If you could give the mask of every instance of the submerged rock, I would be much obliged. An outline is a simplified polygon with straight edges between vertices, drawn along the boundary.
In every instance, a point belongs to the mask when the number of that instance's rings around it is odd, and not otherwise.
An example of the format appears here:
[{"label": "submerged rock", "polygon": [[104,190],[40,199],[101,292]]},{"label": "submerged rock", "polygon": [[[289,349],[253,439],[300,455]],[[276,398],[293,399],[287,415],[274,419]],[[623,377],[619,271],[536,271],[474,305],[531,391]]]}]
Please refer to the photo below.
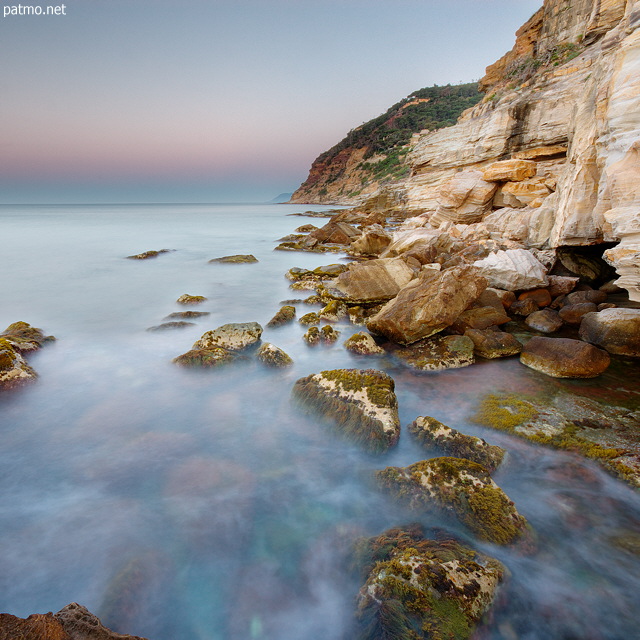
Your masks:
[{"label": "submerged rock", "polygon": [[610,357],[607,352],[583,341],[565,338],[534,337],[524,346],[520,358],[521,363],[531,368],[556,378],[593,378],[604,372],[610,364]]},{"label": "submerged rock", "polygon": [[211,368],[236,361],[239,357],[236,353],[220,347],[215,347],[210,349],[193,349],[173,359],[172,363],[187,367],[198,367]]},{"label": "submerged rock", "polygon": [[488,444],[481,438],[467,435],[449,427],[431,417],[421,416],[408,426],[409,433],[424,447],[428,450],[439,449],[450,456],[467,459],[482,465],[490,472],[495,471],[502,462],[506,452],[500,447]]},{"label": "submerged rock", "polygon": [[441,457],[415,463],[405,468],[389,467],[376,473],[376,479],[382,488],[416,512],[439,511],[453,515],[479,538],[496,544],[505,545],[521,541],[530,542],[530,528],[525,518],[518,513],[513,503],[491,478],[487,469],[478,463],[453,457]]},{"label": "submerged rock", "polygon": [[320,329],[316,326],[311,326],[303,336],[303,340],[309,345],[312,346],[316,345],[320,342],[321,338]]},{"label": "submerged rock", "polygon": [[206,301],[207,299],[206,297],[197,295],[195,296],[188,294],[184,294],[175,301],[179,304],[185,305],[189,305],[200,304]]},{"label": "submerged rock", "polygon": [[324,343],[331,344],[335,343],[339,338],[340,332],[335,329],[331,325],[326,325],[321,328],[320,333],[321,338]]},{"label": "submerged rock", "polygon": [[6,339],[0,337],[0,389],[7,389],[15,387],[34,380],[37,378],[36,372],[29,366],[24,358],[18,350]]},{"label": "submerged rock", "polygon": [[76,603],[72,603],[61,609],[58,613],[34,614],[23,619],[9,614],[0,614],[0,638],[8,640],[146,640],[138,636],[124,635],[112,631],[102,625],[101,621],[84,607]]},{"label": "submerged rock", "polygon": [[412,368],[424,371],[436,371],[469,366],[475,362],[474,353],[474,343],[469,337],[456,335],[436,336],[417,342],[405,347],[391,347],[390,350],[393,355],[400,359],[403,363]]},{"label": "submerged rock", "polygon": [[256,257],[250,254],[235,254],[237,255],[232,255],[216,258],[209,260],[209,263],[227,263],[232,264],[253,263],[257,263],[258,261]]},{"label": "submerged rock", "polygon": [[301,317],[299,320],[300,324],[307,325],[315,325],[319,324],[320,320],[319,314],[315,312],[309,312]]},{"label": "submerged rock", "polygon": [[463,334],[472,340],[474,345],[473,349],[475,354],[480,357],[487,359],[492,359],[517,355],[522,351],[522,344],[511,334],[502,331],[469,329]]},{"label": "submerged rock", "polygon": [[525,324],[532,329],[544,333],[552,333],[560,329],[564,325],[558,313],[551,309],[544,309],[530,314],[525,320]]},{"label": "submerged rock", "polygon": [[256,355],[259,361],[268,366],[276,368],[281,368],[290,366],[294,363],[290,356],[281,349],[270,343],[264,343],[258,350]]},{"label": "submerged rock", "polygon": [[415,640],[420,638],[468,640],[476,626],[495,601],[498,588],[507,570],[496,560],[467,547],[452,539],[429,540],[420,525],[411,525],[407,527],[391,529],[378,536],[361,540],[356,545],[356,566],[366,578],[366,583],[360,590],[358,597],[358,620],[360,628],[357,637],[363,640]]},{"label": "submerged rock", "polygon": [[377,345],[370,333],[360,332],[353,335],[345,341],[344,346],[347,350],[358,355],[377,355],[385,353],[383,349]]},{"label": "submerged rock", "polygon": [[274,316],[267,324],[266,326],[272,328],[281,326],[290,322],[294,319],[296,314],[296,310],[294,306],[290,305],[283,305]]},{"label": "submerged rock", "polygon": [[166,249],[160,250],[149,250],[139,254],[132,255],[125,257],[128,259],[142,260],[157,257],[158,255],[170,252],[172,250]]},{"label": "submerged rock", "polygon": [[166,322],[159,325],[153,326],[146,329],[146,331],[153,332],[163,331],[182,328],[185,328],[189,326],[195,326],[195,323],[184,321],[175,321],[171,322]]},{"label": "submerged rock", "polygon": [[183,319],[187,319],[198,318],[210,315],[210,312],[192,311],[185,311],[183,312],[175,312],[170,314],[164,318],[164,320]]},{"label": "submerged rock", "polygon": [[611,308],[585,315],[580,326],[580,337],[584,340],[606,350],[611,353],[625,356],[640,357],[640,309]]},{"label": "submerged rock", "polygon": [[263,330],[260,324],[256,322],[250,322],[248,323],[231,323],[223,325],[211,331],[206,332],[193,346],[194,349],[211,349],[220,347],[232,351],[240,351],[251,345],[256,343],[260,340]]},{"label": "submerged rock", "polygon": [[382,371],[373,370],[342,369],[322,372],[299,379],[295,384],[293,390],[293,397],[301,406],[320,415],[335,424],[336,430],[350,440],[372,453],[383,453],[398,442],[400,430],[397,401],[394,391],[395,386],[392,378]]}]

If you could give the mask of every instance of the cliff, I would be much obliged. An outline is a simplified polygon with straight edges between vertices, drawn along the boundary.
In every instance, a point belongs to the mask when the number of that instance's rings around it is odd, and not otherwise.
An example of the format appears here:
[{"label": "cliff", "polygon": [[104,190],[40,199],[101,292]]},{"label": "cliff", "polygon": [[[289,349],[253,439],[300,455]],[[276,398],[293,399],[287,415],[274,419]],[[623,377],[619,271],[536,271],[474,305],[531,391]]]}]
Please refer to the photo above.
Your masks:
[{"label": "cliff", "polygon": [[465,112],[454,127],[424,132],[414,137],[406,162],[411,168],[410,178],[380,187],[361,207],[366,210],[382,210],[407,217],[421,215],[404,226],[420,234],[433,228],[444,231],[453,224],[468,241],[489,236],[517,243],[526,248],[556,251],[564,247],[591,246],[609,262],[620,276],[617,284],[628,290],[632,299],[640,302],[640,0],[545,0],[543,7],[518,30],[514,48],[489,68],[479,87],[486,93],[481,102]]},{"label": "cliff", "polygon": [[482,99],[474,83],[454,86],[440,87],[436,86],[418,90],[394,105],[383,114],[353,130],[339,143],[319,156],[313,163],[308,178],[292,196],[291,203],[357,204],[378,191],[384,184],[395,183],[411,174],[407,158],[413,135],[424,129],[434,130],[454,125],[462,112]]}]

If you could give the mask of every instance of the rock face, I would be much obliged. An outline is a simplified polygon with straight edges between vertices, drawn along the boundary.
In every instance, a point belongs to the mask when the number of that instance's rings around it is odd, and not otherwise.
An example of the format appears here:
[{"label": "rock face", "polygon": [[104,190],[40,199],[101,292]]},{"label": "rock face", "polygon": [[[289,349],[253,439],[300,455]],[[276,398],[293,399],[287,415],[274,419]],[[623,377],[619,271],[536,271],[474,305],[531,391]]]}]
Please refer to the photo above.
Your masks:
[{"label": "rock face", "polygon": [[500,447],[487,444],[483,439],[464,434],[443,424],[434,418],[421,416],[408,426],[408,431],[414,438],[418,442],[428,450],[438,449],[450,456],[470,460],[483,466],[490,472],[495,471],[504,459],[505,451]]},{"label": "rock face", "polygon": [[445,221],[467,224],[478,222],[491,210],[491,204],[497,187],[495,183],[484,180],[482,171],[464,171],[458,173],[441,187],[438,199],[438,206],[432,220],[435,224]]},{"label": "rock face", "polygon": [[580,337],[584,340],[606,350],[610,353],[635,357],[640,357],[640,309],[605,309],[601,311],[585,315],[580,326]]},{"label": "rock face", "polygon": [[449,457],[442,457],[418,462],[405,468],[389,467],[376,473],[376,478],[381,487],[416,512],[441,511],[453,515],[473,532],[480,539],[502,545],[514,543],[523,537],[527,538],[530,534],[527,520],[518,513],[513,504],[506,495],[492,480],[486,468],[472,461]]},{"label": "rock face", "polygon": [[397,296],[383,307],[378,314],[367,321],[367,328],[374,333],[381,334],[400,344],[408,344],[435,334],[452,324],[456,319],[486,288],[486,280],[478,274],[474,268],[466,266],[453,268],[444,272],[429,270],[422,271],[418,277],[402,289]]},{"label": "rock face", "polygon": [[82,606],[76,603],[72,603],[61,609],[58,613],[34,614],[24,619],[8,614],[0,614],[0,638],[8,640],[146,640],[138,636],[124,635],[116,633],[103,626],[99,619]]},{"label": "rock face", "polygon": [[604,372],[610,364],[610,358],[607,352],[583,341],[564,338],[533,337],[524,347],[520,357],[520,361],[531,368],[556,378],[593,378]]},{"label": "rock face", "polygon": [[[367,579],[358,596],[358,609],[359,633],[352,635],[365,640],[420,638],[454,638],[464,640],[470,638],[482,617],[491,607],[496,597],[498,587],[506,572],[498,561],[465,547],[455,540],[428,540],[418,524],[389,530],[379,536],[359,541],[356,546],[356,566]],[[425,630],[417,636],[414,629]]]},{"label": "rock face", "polygon": [[325,371],[299,379],[294,385],[293,396],[299,405],[321,415],[335,424],[337,431],[353,442],[374,453],[382,453],[398,442],[400,427],[393,379],[383,372],[371,369],[365,370],[347,369],[343,370]]}]

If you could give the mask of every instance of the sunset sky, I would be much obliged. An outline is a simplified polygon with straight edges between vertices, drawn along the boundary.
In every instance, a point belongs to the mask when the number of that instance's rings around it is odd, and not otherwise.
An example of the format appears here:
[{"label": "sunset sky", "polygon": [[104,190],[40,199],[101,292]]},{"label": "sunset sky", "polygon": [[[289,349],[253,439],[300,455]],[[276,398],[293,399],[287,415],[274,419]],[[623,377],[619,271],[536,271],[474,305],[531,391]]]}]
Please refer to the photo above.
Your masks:
[{"label": "sunset sky", "polygon": [[0,19],[0,203],[191,202],[267,201],[284,191],[293,191],[306,177],[311,163],[318,154],[337,143],[350,129],[382,113],[395,102],[423,86],[478,80],[486,67],[513,46],[515,30],[542,4],[539,0],[193,0],[67,0],[64,16],[7,16]]}]

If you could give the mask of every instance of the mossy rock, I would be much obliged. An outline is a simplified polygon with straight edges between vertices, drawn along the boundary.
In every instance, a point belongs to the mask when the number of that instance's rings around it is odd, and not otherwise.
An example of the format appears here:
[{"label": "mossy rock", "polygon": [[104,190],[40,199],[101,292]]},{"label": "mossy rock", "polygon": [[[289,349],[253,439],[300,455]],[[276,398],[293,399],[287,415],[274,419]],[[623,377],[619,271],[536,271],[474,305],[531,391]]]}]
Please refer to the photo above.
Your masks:
[{"label": "mossy rock", "polygon": [[200,339],[194,343],[193,349],[211,349],[219,347],[232,351],[241,351],[260,341],[263,330],[261,325],[256,322],[249,322],[247,323],[228,323],[217,328],[202,335]]},{"label": "mossy rock", "polygon": [[355,566],[366,578],[366,582],[359,592],[357,616],[359,627],[357,637],[363,640],[378,640],[382,638],[397,640],[468,640],[496,599],[498,588],[507,570],[496,560],[450,539],[430,540],[418,524],[406,527],[392,529],[378,536],[358,541],[355,550]]},{"label": "mossy rock", "polygon": [[274,316],[267,324],[266,326],[272,328],[281,326],[290,322],[294,319],[296,314],[296,310],[294,306],[290,305],[283,305]]},{"label": "mossy rock", "polygon": [[337,322],[342,319],[347,317],[347,307],[344,303],[337,300],[331,300],[319,313],[319,318],[331,322]]},{"label": "mossy rock", "polygon": [[173,359],[174,363],[184,367],[208,368],[212,368],[231,363],[239,359],[237,354],[220,347],[215,347],[210,349],[193,349]]},{"label": "mossy rock", "polygon": [[127,259],[142,260],[153,258],[155,258],[162,254],[172,251],[168,249],[163,249],[161,250],[150,250],[143,252],[139,254],[131,255],[126,257]]},{"label": "mossy rock", "polygon": [[146,329],[146,331],[153,332],[159,332],[176,329],[185,328],[191,326],[195,326],[195,323],[191,322],[183,321],[172,321],[170,322],[166,322],[159,325],[153,326]]},{"label": "mossy rock", "polygon": [[5,338],[0,338],[0,389],[10,389],[32,381],[37,378],[37,374],[27,363],[19,350],[15,349],[11,342]]},{"label": "mossy rock", "polygon": [[317,345],[321,340],[321,336],[320,329],[316,326],[311,326],[303,336],[303,339],[308,345],[313,346]]},{"label": "mossy rock", "polygon": [[321,339],[324,343],[328,344],[332,344],[336,342],[339,338],[340,332],[335,329],[329,325],[324,325],[320,330]]},{"label": "mossy rock", "polygon": [[501,447],[490,445],[481,438],[467,435],[449,427],[431,417],[421,416],[408,426],[408,430],[415,440],[428,450],[438,449],[450,456],[467,459],[482,465],[490,472],[495,471],[502,462],[506,452]]},{"label": "mossy rock", "polygon": [[36,351],[48,342],[55,341],[55,336],[46,336],[41,329],[34,327],[27,323],[22,321],[18,321],[8,326],[2,334],[0,334],[0,338],[7,340],[14,348],[20,352]]},{"label": "mossy rock", "polygon": [[361,332],[352,335],[350,338],[345,341],[344,346],[347,350],[358,355],[379,355],[385,353],[383,349],[377,345],[373,337],[369,333]]},{"label": "mossy rock", "polygon": [[237,254],[233,255],[225,256],[209,260],[209,263],[241,264],[256,263],[258,262],[258,259],[254,256],[250,254]]},{"label": "mossy rock", "polygon": [[200,304],[206,301],[207,299],[206,297],[198,295],[183,294],[175,301],[179,304],[186,305],[191,305]]},{"label": "mossy rock", "polygon": [[293,359],[281,349],[269,343],[264,343],[258,350],[256,355],[259,361],[268,366],[276,368],[283,368],[293,365]]},{"label": "mossy rock", "polygon": [[394,391],[395,386],[392,378],[382,371],[372,370],[342,369],[322,372],[299,379],[294,385],[293,396],[299,405],[309,411],[320,415],[326,420],[334,425],[335,430],[351,441],[372,453],[383,453],[398,442],[400,430],[397,400]]},{"label": "mossy rock", "polygon": [[530,548],[532,541],[531,529],[525,518],[520,515],[507,495],[495,484],[486,468],[476,462],[452,457],[440,457],[418,462],[405,468],[389,467],[376,473],[376,479],[381,487],[416,512],[440,511],[454,516],[480,539],[500,545],[519,543]]},{"label": "mossy rock", "polygon": [[178,319],[176,320],[189,319],[193,319],[202,317],[210,315],[210,312],[192,311],[186,311],[182,312],[178,312],[172,313],[165,317],[164,320],[171,320]]},{"label": "mossy rock", "polygon": [[320,321],[319,314],[315,312],[309,312],[301,317],[299,320],[300,324],[307,325],[317,325]]}]

